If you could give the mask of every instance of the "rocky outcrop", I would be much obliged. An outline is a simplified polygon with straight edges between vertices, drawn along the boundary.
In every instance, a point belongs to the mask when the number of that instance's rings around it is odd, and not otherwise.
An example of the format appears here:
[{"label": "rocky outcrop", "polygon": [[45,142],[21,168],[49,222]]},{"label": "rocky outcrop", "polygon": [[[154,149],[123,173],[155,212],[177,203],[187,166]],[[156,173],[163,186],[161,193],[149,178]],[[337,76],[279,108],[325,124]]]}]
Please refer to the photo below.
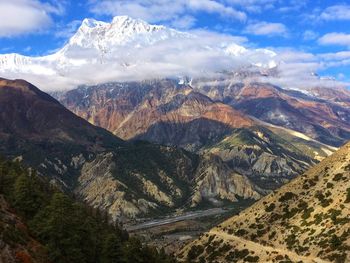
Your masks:
[{"label": "rocky outcrop", "polygon": [[[115,164],[113,161],[113,153],[100,154],[91,162],[84,164],[81,171],[81,175],[78,180],[79,184],[75,192],[80,195],[85,202],[96,208],[103,210],[107,210],[114,220],[123,217],[134,217],[142,211],[147,212],[149,207],[137,207],[137,200],[127,200],[125,191],[129,191],[128,186],[119,181],[113,177],[113,171]],[[150,207],[157,205],[155,204],[150,204]]]},{"label": "rocky outcrop", "polygon": [[[189,161],[186,156],[177,155],[172,155],[173,161],[179,164],[174,172],[163,170],[159,170],[151,176],[141,169],[130,171],[126,175],[119,171],[117,166],[120,165],[117,154],[109,153],[99,155],[91,162],[84,163],[78,182],[78,186],[75,191],[83,200],[92,206],[98,208],[108,211],[112,218],[116,220],[125,220],[132,218],[154,214],[163,214],[165,210],[169,211],[181,208],[195,207],[202,204],[202,202],[209,203],[213,206],[220,206],[222,201],[234,202],[238,201],[236,198],[256,200],[261,197],[252,184],[246,177],[236,173],[231,169],[217,157],[213,156],[200,156],[198,161]],[[164,155],[169,154],[169,148],[162,148]],[[170,165],[170,160],[163,160],[163,164]]]},{"label": "rocky outcrop", "polygon": [[235,172],[231,169],[219,158],[208,154],[207,156],[203,157],[196,172],[194,191],[192,198],[192,202],[191,206],[195,206],[199,204],[204,200],[208,200],[214,204],[218,204],[223,200],[227,200],[232,202],[237,201],[237,197],[244,199],[253,199],[257,200],[261,197],[247,177],[241,175]]}]

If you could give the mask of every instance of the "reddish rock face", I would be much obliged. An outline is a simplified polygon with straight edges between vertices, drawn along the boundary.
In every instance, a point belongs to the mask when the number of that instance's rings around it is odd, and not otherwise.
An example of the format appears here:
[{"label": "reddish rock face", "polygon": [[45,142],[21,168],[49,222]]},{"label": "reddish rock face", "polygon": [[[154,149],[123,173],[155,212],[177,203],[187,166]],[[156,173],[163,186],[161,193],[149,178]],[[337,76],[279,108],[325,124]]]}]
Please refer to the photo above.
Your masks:
[{"label": "reddish rock face", "polygon": [[[117,83],[81,88],[66,93],[58,99],[73,112],[94,124],[107,129],[123,139],[130,139],[137,138],[184,147],[190,149],[197,149],[204,145],[224,136],[230,133],[232,129],[253,126],[258,123],[247,116],[252,116],[264,122],[291,129],[302,133],[323,143],[334,146],[340,146],[350,138],[350,111],[348,105],[350,101],[350,93],[346,90],[336,90],[324,88],[310,89],[307,94],[297,91],[285,90],[270,84],[258,83],[212,86],[206,86],[195,83],[191,86],[178,84],[174,81],[168,80],[159,80],[129,83]],[[197,139],[189,137],[194,133],[198,134]],[[188,145],[197,145],[194,148]]]},{"label": "reddish rock face", "polygon": [[200,86],[196,89],[202,92],[215,101],[223,101],[246,114],[268,123],[287,128],[300,132],[323,143],[334,146],[340,146],[350,139],[350,109],[349,111],[350,92],[342,89],[316,88],[305,90],[305,94],[299,91],[286,90],[270,84],[264,83],[252,83],[248,84],[240,84],[212,87],[204,86]]},{"label": "reddish rock face", "polygon": [[[249,127],[255,124],[253,120],[226,104],[219,102],[215,102],[208,97],[194,90],[190,86],[178,84],[174,81],[168,80],[159,80],[161,81],[103,85],[95,87],[82,88],[68,92],[58,99],[70,110],[94,124],[107,129],[122,138],[127,140],[136,138],[186,147],[186,145],[195,144],[199,147],[203,145],[194,138],[188,138],[195,134],[208,142],[211,138],[204,138],[210,133],[210,137],[221,137],[235,128]],[[179,142],[179,131],[181,135],[181,142]]]},{"label": "reddish rock face", "polygon": [[[340,146],[350,138],[350,112],[349,107],[345,106],[346,102],[340,103],[328,99],[326,95],[322,95],[314,97],[305,95],[301,93],[282,90],[275,87],[275,91],[271,93],[272,86],[259,86],[247,87],[243,89],[254,90],[259,89],[259,96],[255,97],[248,97],[242,96],[238,103],[238,107],[242,108],[243,111],[265,121],[292,129],[303,133],[315,139],[327,144],[335,146]],[[259,111],[251,107],[252,103],[258,105],[259,102],[267,107],[259,107]],[[336,92],[339,97],[339,101],[343,100],[347,100],[345,96],[346,93]],[[326,94],[328,94],[327,89],[324,89]]]},{"label": "reddish rock face", "polygon": [[317,87],[310,89],[310,93],[314,95],[319,98],[338,104],[339,106],[350,107],[350,92],[348,89],[342,88],[324,88]]}]

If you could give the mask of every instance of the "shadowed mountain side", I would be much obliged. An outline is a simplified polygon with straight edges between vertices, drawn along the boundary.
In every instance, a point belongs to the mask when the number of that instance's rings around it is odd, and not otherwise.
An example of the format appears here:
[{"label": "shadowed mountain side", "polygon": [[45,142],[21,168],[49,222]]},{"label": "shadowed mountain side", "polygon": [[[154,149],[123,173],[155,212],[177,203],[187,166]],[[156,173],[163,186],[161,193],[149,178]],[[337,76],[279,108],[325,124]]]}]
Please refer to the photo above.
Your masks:
[{"label": "shadowed mountain side", "polygon": [[204,118],[200,118],[184,123],[162,122],[162,121],[154,124],[143,134],[135,136],[133,139],[140,139],[166,145],[174,145],[194,152],[198,151],[204,147],[217,143],[232,132],[233,128],[226,124],[217,121]]},{"label": "shadowed mountain side", "polygon": [[22,139],[30,138],[33,141],[67,142],[71,142],[92,147],[114,147],[118,145],[122,145],[124,142],[103,129],[93,126],[64,108],[60,103],[50,96],[24,80],[13,80],[15,81],[0,79],[0,133]]},{"label": "shadowed mountain side", "polygon": [[97,153],[118,148],[126,144],[125,142],[103,129],[94,126],[65,109],[60,103],[48,95],[24,80],[8,80],[2,79],[0,82],[0,148],[1,154],[13,158],[18,157],[39,171],[51,176],[68,188],[72,188],[79,173],[79,159],[92,159]]}]

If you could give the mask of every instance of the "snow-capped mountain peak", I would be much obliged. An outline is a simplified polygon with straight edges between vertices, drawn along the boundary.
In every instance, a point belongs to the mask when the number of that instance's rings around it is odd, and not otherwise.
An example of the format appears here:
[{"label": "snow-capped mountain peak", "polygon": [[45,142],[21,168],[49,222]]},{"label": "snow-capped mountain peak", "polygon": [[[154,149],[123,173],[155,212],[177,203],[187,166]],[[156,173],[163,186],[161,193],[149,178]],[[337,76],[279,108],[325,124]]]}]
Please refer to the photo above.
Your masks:
[{"label": "snow-capped mountain peak", "polygon": [[151,25],[142,20],[133,18],[126,16],[117,16],[113,18],[112,23],[108,23],[91,19],[84,19],[78,30],[70,40],[67,46],[62,49],[67,50],[74,46],[79,46],[85,48],[92,48],[105,51],[105,52],[119,46],[127,45],[134,41],[140,44],[151,44],[163,39],[167,39],[175,34],[181,35],[181,33],[163,26]]},{"label": "snow-capped mountain peak", "polygon": [[108,24],[108,23],[89,18],[85,18],[82,22],[82,25],[81,23],[80,29],[90,28],[94,28],[104,26]]},{"label": "snow-capped mountain peak", "polygon": [[151,25],[144,21],[139,19],[134,19],[128,16],[118,16],[114,17],[111,23],[111,27],[119,29],[121,31],[131,31],[137,34],[142,33],[152,32],[166,29],[166,27],[157,25]]},{"label": "snow-capped mountain peak", "polygon": [[2,76],[12,78],[26,78],[37,84],[41,84],[37,80],[44,81],[43,76],[49,76],[63,82],[75,83],[69,85],[86,84],[93,82],[119,81],[123,78],[129,79],[148,77],[146,78],[170,77],[182,75],[194,76],[200,74],[204,74],[220,72],[243,61],[244,65],[248,64],[262,68],[274,68],[277,64],[274,60],[275,53],[268,50],[259,50],[249,49],[230,41],[228,37],[217,38],[211,34],[206,35],[179,31],[159,25],[152,25],[142,20],[124,16],[117,16],[109,23],[89,18],[83,20],[79,28],[62,49],[52,55],[40,57],[28,57],[15,54],[0,55],[0,72]]}]

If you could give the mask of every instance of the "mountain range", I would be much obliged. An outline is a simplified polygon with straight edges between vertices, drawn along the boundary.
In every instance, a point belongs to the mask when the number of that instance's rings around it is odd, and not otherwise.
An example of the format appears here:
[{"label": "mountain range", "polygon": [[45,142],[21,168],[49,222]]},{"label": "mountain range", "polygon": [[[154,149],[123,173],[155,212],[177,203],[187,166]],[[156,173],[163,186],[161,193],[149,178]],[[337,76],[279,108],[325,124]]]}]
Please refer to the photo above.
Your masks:
[{"label": "mountain range", "polygon": [[[80,87],[67,92],[52,93],[60,102],[73,112],[93,124],[104,128],[125,140],[146,140],[151,142],[180,147],[196,153],[209,153],[219,156],[233,169],[248,176],[262,188],[273,188],[305,170],[330,154],[346,141],[350,137],[348,121],[349,111],[346,105],[349,92],[345,91],[343,96],[338,96],[341,101],[334,102],[299,92],[287,90],[265,83],[210,85],[196,80],[180,83],[176,80],[165,79],[137,82],[111,83]],[[323,109],[323,114],[317,115]]]},{"label": "mountain range", "polygon": [[108,211],[113,219],[121,220],[137,216],[168,213],[177,209],[195,207],[205,200],[226,200],[234,202],[239,198],[248,199],[257,199],[261,196],[248,178],[236,172],[218,158],[212,155],[199,155],[177,148],[148,143],[140,141],[126,142],[101,128],[94,126],[70,112],[54,99],[27,82],[22,80],[11,81],[1,78],[0,85],[0,107],[1,113],[0,120],[0,153],[5,156],[23,161],[27,165],[36,169],[40,173],[50,177],[53,183],[63,190],[73,193],[93,207]]}]

